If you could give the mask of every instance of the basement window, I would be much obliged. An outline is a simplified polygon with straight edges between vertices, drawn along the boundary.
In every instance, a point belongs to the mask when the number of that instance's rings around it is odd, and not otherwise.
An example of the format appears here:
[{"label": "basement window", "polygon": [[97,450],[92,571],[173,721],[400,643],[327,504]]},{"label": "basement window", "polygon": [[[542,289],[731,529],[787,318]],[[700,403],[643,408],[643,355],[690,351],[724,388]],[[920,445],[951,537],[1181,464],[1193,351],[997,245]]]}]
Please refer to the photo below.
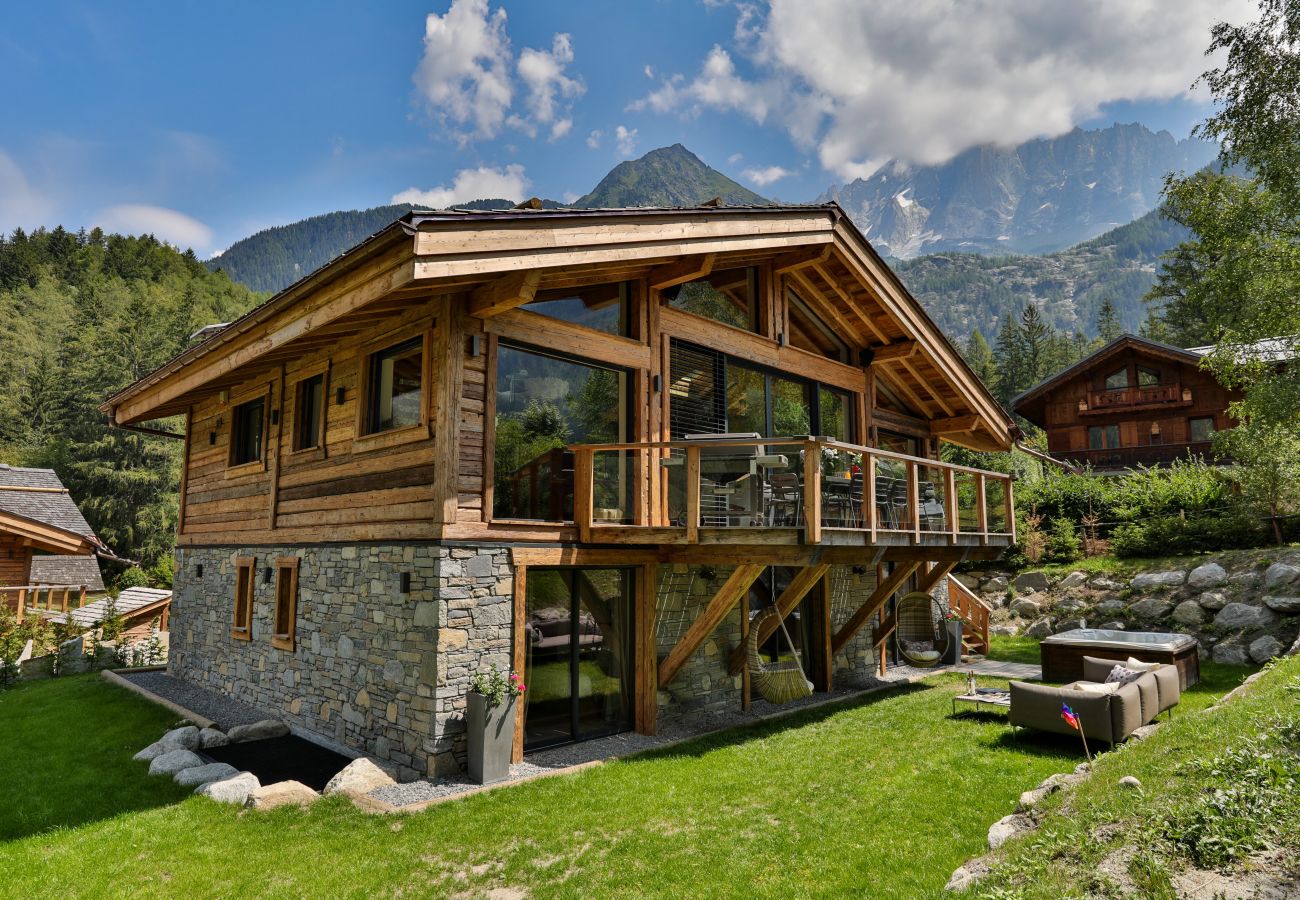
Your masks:
[{"label": "basement window", "polygon": [[296,614],[299,557],[281,557],[276,560],[276,588],[272,642],[274,647],[292,652],[295,648]]},{"label": "basement window", "polygon": [[229,463],[232,467],[261,461],[263,456],[265,425],[266,398],[263,396],[235,407],[232,414],[232,427]]},{"label": "basement window", "polygon": [[422,422],[424,353],[422,337],[415,337],[370,355],[367,371],[365,432],[370,434],[418,425]]},{"label": "basement window", "polygon": [[232,637],[238,640],[251,640],[251,625],[254,595],[256,558],[252,557],[237,557],[235,561],[235,597],[232,628]]}]

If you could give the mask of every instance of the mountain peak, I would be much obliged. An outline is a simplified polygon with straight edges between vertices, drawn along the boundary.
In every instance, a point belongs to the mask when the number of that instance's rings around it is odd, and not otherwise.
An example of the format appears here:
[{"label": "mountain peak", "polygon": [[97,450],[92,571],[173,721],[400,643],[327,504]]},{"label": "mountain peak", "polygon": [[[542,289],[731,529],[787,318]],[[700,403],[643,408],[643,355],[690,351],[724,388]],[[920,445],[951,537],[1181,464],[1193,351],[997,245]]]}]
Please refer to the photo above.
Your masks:
[{"label": "mountain peak", "polygon": [[681,143],[651,150],[638,159],[622,162],[600,181],[593,191],[576,201],[574,206],[581,208],[611,208],[644,206],[667,207],[695,206],[717,196],[725,205],[765,205],[771,202],[709,166]]}]

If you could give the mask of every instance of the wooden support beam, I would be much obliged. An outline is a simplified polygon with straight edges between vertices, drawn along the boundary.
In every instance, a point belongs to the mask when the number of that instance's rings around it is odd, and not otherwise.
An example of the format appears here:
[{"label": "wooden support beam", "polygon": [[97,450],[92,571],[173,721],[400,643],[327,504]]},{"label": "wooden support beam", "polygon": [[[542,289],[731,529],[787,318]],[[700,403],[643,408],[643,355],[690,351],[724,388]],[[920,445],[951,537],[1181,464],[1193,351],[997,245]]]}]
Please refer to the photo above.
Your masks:
[{"label": "wooden support beam", "polygon": [[930,433],[935,436],[952,433],[967,432],[975,430],[980,420],[978,415],[960,415],[930,420]]},{"label": "wooden support beam", "polygon": [[528,269],[502,276],[475,289],[470,296],[467,306],[468,314],[482,318],[488,318],[511,309],[530,303],[534,299],[540,282],[541,272],[536,269]]},{"label": "wooden support beam", "polygon": [[949,574],[956,564],[955,560],[936,561],[924,574],[918,576],[916,591],[928,593],[944,578]]},{"label": "wooden support beam", "polygon": [[[818,564],[801,568],[775,602],[780,621],[784,620],[799,604],[804,598],[823,578],[830,569],[830,565]],[[745,666],[746,648],[743,642],[732,653],[728,663],[729,674],[733,676],[741,673]],[[765,619],[758,635],[758,642],[760,646],[778,629],[778,621],[774,619]]]},{"label": "wooden support beam", "polygon": [[881,347],[874,348],[873,363],[880,362],[888,362],[910,358],[919,348],[919,343],[914,340],[900,340]]},{"label": "wooden support beam", "polygon": [[773,274],[778,275],[808,267],[822,264],[830,258],[833,250],[833,244],[828,243],[821,245],[790,252],[776,257],[773,261]]},{"label": "wooden support beam", "polygon": [[[527,565],[518,565],[513,578],[513,631],[512,666],[513,670],[523,676],[526,668],[528,643],[526,639],[525,628],[527,616]],[[523,762],[524,751],[525,703],[517,699],[512,750],[512,763]]]},{"label": "wooden support beam", "polygon": [[656,734],[658,705],[656,668],[657,664],[657,653],[655,623],[657,596],[657,577],[658,567],[656,563],[648,563],[641,566],[638,572],[635,594],[635,632],[636,652],[634,657],[635,677],[634,725],[638,733],[652,735]]},{"label": "wooden support beam", "polygon": [[679,262],[658,266],[649,272],[649,286],[654,290],[663,290],[681,284],[700,279],[711,273],[716,257],[716,253],[708,253],[697,256],[688,257]]},{"label": "wooden support beam", "polygon": [[870,596],[841,627],[832,638],[832,655],[838,654],[862,627],[889,599],[920,565],[920,560],[898,564],[894,571],[883,583],[879,584]]},{"label": "wooden support beam", "polygon": [[758,565],[743,565],[736,568],[670,652],[658,666],[658,686],[662,689],[668,685],[699,646],[716,628],[730,612],[740,599],[747,596],[750,587],[766,567]]}]

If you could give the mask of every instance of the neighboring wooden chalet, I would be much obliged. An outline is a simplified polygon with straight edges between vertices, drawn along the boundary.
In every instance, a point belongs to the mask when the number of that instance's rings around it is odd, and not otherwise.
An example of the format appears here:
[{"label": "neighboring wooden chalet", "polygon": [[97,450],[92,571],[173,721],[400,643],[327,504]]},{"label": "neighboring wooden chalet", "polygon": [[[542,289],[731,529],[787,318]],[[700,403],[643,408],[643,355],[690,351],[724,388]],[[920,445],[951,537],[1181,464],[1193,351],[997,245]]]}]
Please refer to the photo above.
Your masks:
[{"label": "neighboring wooden chalet", "polygon": [[845,214],[836,206],[411,213],[110,399],[103,408],[123,426],[182,415],[186,434],[171,641],[171,672],[280,714],[297,728],[388,759],[410,774],[456,769],[469,674],[494,662],[524,671],[529,689],[521,709],[517,752],[633,728],[649,733],[669,717],[752,699],[742,642],[754,614],[777,607],[790,637],[767,615],[756,639],[773,655],[796,646],[817,690],[869,677],[882,663],[895,624],[888,603],[901,590],[936,586],[959,560],[995,557],[1013,538],[1009,478],[937,462],[940,439],[982,450],[1010,449],[1014,425]]},{"label": "neighboring wooden chalet", "polygon": [[96,555],[109,551],[92,530],[68,492],[52,470],[16,467],[0,464],[0,596],[9,607],[17,609],[34,600],[37,592],[47,599],[50,594],[59,595],[61,602],[84,600],[86,594],[104,589]]},{"label": "neighboring wooden chalet", "polygon": [[1161,465],[1190,454],[1211,458],[1213,433],[1236,425],[1226,408],[1241,395],[1224,387],[1199,364],[1214,347],[1182,349],[1132,335],[1124,335],[1013,400],[1014,411],[1047,431],[1048,453],[1060,460],[1101,471],[1121,471],[1139,465]]}]

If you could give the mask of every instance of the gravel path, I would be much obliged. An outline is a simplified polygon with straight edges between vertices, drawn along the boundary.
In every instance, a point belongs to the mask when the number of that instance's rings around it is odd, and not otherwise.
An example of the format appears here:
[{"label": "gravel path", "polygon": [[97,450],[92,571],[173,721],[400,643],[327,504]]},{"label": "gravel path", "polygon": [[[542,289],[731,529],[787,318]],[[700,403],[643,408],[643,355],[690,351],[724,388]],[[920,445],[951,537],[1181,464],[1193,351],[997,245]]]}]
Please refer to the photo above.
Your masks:
[{"label": "gravel path", "polygon": [[161,697],[214,721],[222,731],[237,725],[250,724],[275,717],[250,705],[233,699],[221,693],[172,676],[162,671],[133,673],[127,672],[118,673],[125,679]]}]

